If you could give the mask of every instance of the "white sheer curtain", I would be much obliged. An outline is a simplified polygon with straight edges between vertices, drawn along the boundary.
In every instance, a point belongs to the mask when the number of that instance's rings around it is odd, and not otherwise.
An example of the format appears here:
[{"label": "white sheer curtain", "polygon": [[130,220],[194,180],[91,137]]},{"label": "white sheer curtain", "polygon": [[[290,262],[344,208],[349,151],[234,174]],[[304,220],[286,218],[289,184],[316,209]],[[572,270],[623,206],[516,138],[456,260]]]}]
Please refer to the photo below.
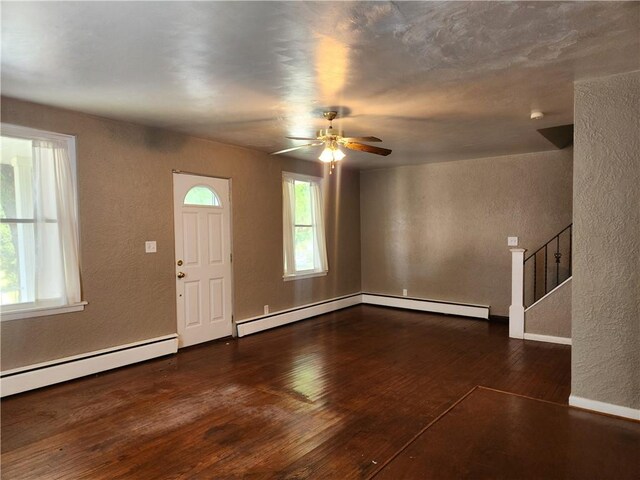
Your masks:
[{"label": "white sheer curtain", "polygon": [[78,249],[78,226],[75,193],[67,142],[51,140],[33,140],[33,175],[36,284],[35,295],[36,303],[47,304],[74,304],[81,302],[81,294]]},{"label": "white sheer curtain", "polygon": [[[283,179],[283,243],[284,273],[285,277],[298,274],[321,273],[328,271],[328,266],[325,235],[324,213],[320,178],[316,180],[312,178],[294,174],[284,174]],[[309,184],[310,196],[311,223],[312,231],[313,267],[310,271],[308,268],[301,271],[296,268],[296,223],[295,219],[296,199],[296,190],[295,186],[296,180]],[[308,225],[299,225],[301,229],[308,228]],[[304,252],[305,247],[303,243],[300,247]]]},{"label": "white sheer curtain", "polygon": [[311,182],[311,190],[312,212],[314,228],[314,265],[317,271],[328,272],[328,267],[325,233],[324,214],[321,187],[320,182]]},{"label": "white sheer curtain", "polygon": [[295,247],[294,243],[295,231],[295,224],[294,220],[295,212],[295,182],[294,178],[283,176],[283,247],[284,269],[284,276],[294,275],[296,271],[295,264]]}]

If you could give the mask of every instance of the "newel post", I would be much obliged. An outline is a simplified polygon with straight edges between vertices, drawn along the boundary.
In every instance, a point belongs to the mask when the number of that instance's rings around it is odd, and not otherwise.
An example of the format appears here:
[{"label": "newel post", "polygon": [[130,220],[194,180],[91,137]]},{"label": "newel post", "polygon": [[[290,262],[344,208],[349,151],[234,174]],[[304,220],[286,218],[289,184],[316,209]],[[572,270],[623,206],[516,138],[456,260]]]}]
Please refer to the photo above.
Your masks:
[{"label": "newel post", "polygon": [[524,254],[526,249],[517,248],[509,249],[512,253],[512,296],[511,305],[509,309],[509,337],[523,339],[524,335]]}]

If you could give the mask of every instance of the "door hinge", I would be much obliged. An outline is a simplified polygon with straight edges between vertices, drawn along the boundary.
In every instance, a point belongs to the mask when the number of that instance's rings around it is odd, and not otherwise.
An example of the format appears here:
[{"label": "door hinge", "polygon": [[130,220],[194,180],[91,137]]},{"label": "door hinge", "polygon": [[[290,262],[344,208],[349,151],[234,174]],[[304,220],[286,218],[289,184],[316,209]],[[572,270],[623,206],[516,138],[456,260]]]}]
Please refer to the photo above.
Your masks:
[{"label": "door hinge", "polygon": [[232,262],[232,254],[230,254],[230,262]]}]

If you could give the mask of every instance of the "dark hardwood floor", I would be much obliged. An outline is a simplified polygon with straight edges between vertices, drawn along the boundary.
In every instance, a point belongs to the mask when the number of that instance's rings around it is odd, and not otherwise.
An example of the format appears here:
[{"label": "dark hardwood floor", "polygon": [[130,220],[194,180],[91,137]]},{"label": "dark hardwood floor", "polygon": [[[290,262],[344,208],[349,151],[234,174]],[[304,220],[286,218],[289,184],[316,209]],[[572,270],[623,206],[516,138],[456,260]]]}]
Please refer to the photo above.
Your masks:
[{"label": "dark hardwood floor", "polygon": [[478,387],[433,424],[387,465],[381,465],[381,470],[374,480],[421,479],[425,478],[470,479],[596,479],[637,480],[640,476],[640,423],[593,413],[565,406]]},{"label": "dark hardwood floor", "polygon": [[219,341],[184,350],[179,354],[63,384],[10,397],[2,401],[2,479],[25,479],[322,478],[365,478],[373,474],[419,432],[474,387],[478,385],[566,404],[570,386],[570,347],[508,339],[508,326],[454,317],[367,306],[355,307],[240,339]]}]

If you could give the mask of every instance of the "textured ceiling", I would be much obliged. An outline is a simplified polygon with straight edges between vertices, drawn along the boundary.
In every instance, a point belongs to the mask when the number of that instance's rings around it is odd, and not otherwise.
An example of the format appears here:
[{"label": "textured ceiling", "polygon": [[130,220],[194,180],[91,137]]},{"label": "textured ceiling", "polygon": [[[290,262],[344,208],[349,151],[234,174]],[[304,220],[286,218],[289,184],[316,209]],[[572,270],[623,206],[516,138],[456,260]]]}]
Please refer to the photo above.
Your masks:
[{"label": "textured ceiling", "polygon": [[[640,69],[640,2],[52,2],[48,3],[2,2],[2,95],[180,131],[269,152],[301,143],[283,139],[284,135],[309,136],[325,126],[320,112],[336,106],[344,117],[333,123],[351,136],[370,135],[380,136],[393,152],[388,158],[348,150],[346,163],[363,168],[441,161],[554,149],[535,129],[573,122],[573,80]],[[291,154],[309,160],[317,158],[317,148]],[[534,107],[546,113],[545,119],[533,122],[528,116]]]}]

